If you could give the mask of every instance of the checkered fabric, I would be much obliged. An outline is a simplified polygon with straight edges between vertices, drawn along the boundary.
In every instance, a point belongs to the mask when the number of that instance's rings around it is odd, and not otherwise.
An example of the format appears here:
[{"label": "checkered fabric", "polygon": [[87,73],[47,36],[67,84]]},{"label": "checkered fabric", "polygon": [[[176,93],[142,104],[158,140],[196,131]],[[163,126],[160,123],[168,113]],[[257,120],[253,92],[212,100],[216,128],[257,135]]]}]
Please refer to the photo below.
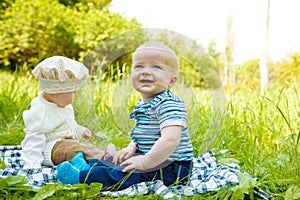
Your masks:
[{"label": "checkered fabric", "polygon": [[[190,185],[186,186],[181,185],[170,187],[166,187],[161,181],[145,182],[139,183],[120,191],[104,191],[99,193],[100,195],[117,197],[122,196],[131,196],[151,194],[155,194],[162,195],[165,199],[183,196],[191,196],[211,191],[216,191],[225,188],[231,187],[239,183],[240,177],[239,179],[238,173],[243,173],[249,176],[251,176],[246,173],[237,165],[232,167],[224,166],[217,166],[216,156],[209,151],[201,156],[193,159],[193,166],[192,175],[190,181]],[[25,184],[34,188],[39,188],[47,184],[56,184],[57,182],[55,177],[56,173],[56,167],[45,167],[38,169],[23,170],[23,162],[21,159],[21,146],[0,146],[0,151],[2,155],[2,164],[5,163],[5,167],[0,170],[0,178],[5,178],[9,176],[18,175],[24,176],[28,179],[28,183]],[[254,191],[257,196],[263,199],[271,199],[271,197],[263,191],[254,187]]]},{"label": "checkered fabric", "polygon": [[26,185],[30,186],[36,189],[39,188],[44,185],[48,184],[52,184],[56,183],[55,172],[56,174],[56,167],[47,167],[36,169],[23,170],[23,162],[21,158],[21,147],[19,146],[0,146],[0,150],[2,159],[2,164],[4,160],[5,166],[6,164],[5,169],[0,169],[0,178],[5,178],[9,176],[15,175],[19,175],[23,176],[27,178],[28,182]]}]

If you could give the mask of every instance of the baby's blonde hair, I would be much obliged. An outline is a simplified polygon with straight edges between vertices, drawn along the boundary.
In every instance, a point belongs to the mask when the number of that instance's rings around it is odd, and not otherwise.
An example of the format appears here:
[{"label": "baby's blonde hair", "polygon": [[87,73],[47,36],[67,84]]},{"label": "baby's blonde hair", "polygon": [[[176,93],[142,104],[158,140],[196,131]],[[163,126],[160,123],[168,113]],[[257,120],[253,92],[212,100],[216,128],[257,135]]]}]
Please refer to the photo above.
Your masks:
[{"label": "baby's blonde hair", "polygon": [[171,48],[160,42],[146,42],[137,48],[133,55],[132,59],[133,63],[136,58],[139,57],[147,58],[148,56],[144,54],[147,52],[155,53],[159,53],[160,59],[169,67],[177,73],[178,73],[180,65],[179,60],[176,54]]}]

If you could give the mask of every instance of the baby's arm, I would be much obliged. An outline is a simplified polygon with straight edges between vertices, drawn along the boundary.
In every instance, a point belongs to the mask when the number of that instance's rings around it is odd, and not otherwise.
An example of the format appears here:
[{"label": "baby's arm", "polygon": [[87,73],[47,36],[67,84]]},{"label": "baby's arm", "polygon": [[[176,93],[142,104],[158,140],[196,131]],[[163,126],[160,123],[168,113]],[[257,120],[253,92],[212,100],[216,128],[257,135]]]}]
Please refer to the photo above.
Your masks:
[{"label": "baby's arm", "polygon": [[164,127],[161,131],[161,136],[155,143],[151,149],[147,154],[143,155],[135,156],[128,159],[121,163],[121,166],[127,166],[123,169],[123,173],[124,172],[136,169],[143,170],[150,169],[157,166],[158,165],[165,161],[169,157],[179,144],[182,131],[182,126],[166,126],[168,127]]},{"label": "baby's arm", "polygon": [[24,161],[24,168],[41,168],[41,164],[43,161],[43,155],[42,153],[45,147],[46,142],[46,138],[44,134],[37,132],[27,132],[25,138],[22,142],[22,158]]}]

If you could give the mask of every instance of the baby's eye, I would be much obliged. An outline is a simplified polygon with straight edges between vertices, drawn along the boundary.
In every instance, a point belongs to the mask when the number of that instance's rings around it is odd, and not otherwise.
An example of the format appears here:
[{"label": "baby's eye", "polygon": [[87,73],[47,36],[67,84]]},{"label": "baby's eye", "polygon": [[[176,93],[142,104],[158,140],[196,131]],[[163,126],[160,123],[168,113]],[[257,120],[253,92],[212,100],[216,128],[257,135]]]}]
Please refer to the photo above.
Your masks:
[{"label": "baby's eye", "polygon": [[153,68],[159,69],[163,69],[158,65],[154,65]]},{"label": "baby's eye", "polygon": [[139,68],[143,68],[143,66],[141,65],[137,65],[134,67],[135,69]]}]

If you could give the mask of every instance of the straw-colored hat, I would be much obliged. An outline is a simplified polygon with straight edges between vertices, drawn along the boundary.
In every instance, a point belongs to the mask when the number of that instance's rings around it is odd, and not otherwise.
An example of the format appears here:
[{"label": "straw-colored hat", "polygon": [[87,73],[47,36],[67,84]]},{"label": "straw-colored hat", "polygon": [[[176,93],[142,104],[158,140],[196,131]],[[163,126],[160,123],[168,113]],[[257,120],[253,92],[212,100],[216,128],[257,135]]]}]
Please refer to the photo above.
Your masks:
[{"label": "straw-colored hat", "polygon": [[45,92],[52,94],[59,93],[72,92],[78,90],[83,83],[89,76],[89,71],[87,67],[83,64],[79,62],[66,57],[60,56],[53,56],[42,61],[34,68],[32,72],[34,76],[38,79],[40,89]]}]

